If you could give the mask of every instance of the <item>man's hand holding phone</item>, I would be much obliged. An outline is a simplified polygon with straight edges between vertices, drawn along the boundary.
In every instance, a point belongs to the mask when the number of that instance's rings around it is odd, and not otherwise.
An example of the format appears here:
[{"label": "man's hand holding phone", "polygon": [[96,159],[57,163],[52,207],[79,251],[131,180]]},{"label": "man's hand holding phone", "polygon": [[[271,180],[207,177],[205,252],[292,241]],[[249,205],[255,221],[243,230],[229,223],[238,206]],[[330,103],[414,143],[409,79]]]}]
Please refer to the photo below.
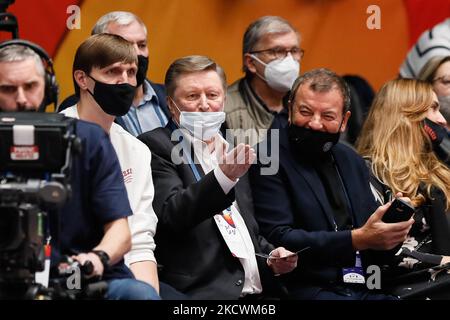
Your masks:
[{"label": "man's hand holding phone", "polygon": [[383,214],[382,221],[386,223],[395,223],[404,221],[408,221],[413,215],[415,211],[415,209],[411,204],[404,200],[400,198],[396,198],[391,204],[387,211]]},{"label": "man's hand holding phone", "polygon": [[[394,201],[385,204],[381,206],[373,213],[362,227],[351,231],[352,237],[352,243],[355,250],[364,250],[368,249],[381,250],[389,250],[393,249],[405,240],[409,232],[414,221],[412,217],[414,209],[408,202],[408,198],[398,199],[403,196],[399,193]],[[391,210],[392,213],[387,213]]]}]

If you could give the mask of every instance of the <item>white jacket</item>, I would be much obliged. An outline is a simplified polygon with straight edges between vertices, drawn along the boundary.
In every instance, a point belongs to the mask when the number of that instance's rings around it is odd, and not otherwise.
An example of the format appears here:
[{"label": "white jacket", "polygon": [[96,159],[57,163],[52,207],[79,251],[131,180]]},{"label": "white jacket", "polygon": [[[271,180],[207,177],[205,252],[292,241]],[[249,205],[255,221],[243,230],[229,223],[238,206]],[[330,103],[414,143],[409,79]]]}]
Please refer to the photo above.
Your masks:
[{"label": "white jacket", "polygon": [[[133,215],[128,217],[128,221],[132,239],[132,248],[125,256],[125,263],[129,265],[135,262],[144,261],[156,261],[154,254],[155,247],[154,236],[156,231],[157,217],[153,209],[152,204],[154,196],[154,189],[151,170],[151,153],[148,147],[117,124],[113,122],[110,132],[110,138],[117,155],[121,167],[128,196]],[[69,117],[79,118],[77,108],[77,104],[60,112]]]}]

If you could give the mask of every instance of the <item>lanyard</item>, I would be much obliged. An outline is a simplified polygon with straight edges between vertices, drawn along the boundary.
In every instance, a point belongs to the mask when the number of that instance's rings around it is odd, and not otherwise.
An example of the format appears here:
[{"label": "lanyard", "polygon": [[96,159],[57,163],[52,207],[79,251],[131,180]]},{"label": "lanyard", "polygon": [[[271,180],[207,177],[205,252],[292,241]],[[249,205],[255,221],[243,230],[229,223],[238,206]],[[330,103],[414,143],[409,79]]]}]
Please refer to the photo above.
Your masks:
[{"label": "lanyard", "polygon": [[[201,176],[198,169],[191,159],[191,157],[187,156],[187,152],[184,152],[184,150],[189,150],[190,146],[186,143],[184,143],[184,137],[180,135],[179,142],[184,144],[182,151],[183,149],[183,156],[184,156],[192,171],[197,182],[201,180]],[[173,121],[169,121],[168,125],[172,132],[175,130],[179,129]]]},{"label": "lanyard", "polygon": [[[190,157],[187,156],[185,157],[192,171],[197,182],[201,180],[201,176],[199,171],[197,167],[193,162]],[[222,214],[227,222],[229,224],[234,227],[234,223],[231,217],[232,211],[231,212],[231,207],[229,207],[225,210],[228,211],[224,214],[223,212]],[[176,129],[175,125],[171,122],[170,127],[173,131],[174,130]],[[179,143],[183,143],[183,139],[184,140],[183,136],[180,136]],[[185,143],[184,147],[186,148],[188,147],[186,143]],[[183,157],[185,154],[187,153],[183,153]]]},{"label": "lanyard", "polygon": [[[235,228],[235,224],[233,220],[232,215],[231,207],[229,207],[223,211],[222,214],[223,219],[232,227]],[[191,169],[197,181],[199,181],[201,178],[199,171],[195,164],[190,161],[190,159],[188,159],[188,162]]]},{"label": "lanyard", "polygon": [[188,159],[189,166],[190,166],[192,171],[194,175],[196,180],[199,181],[201,178],[200,174],[197,167],[196,168],[195,164],[190,161],[190,159]]},{"label": "lanyard", "polygon": [[[338,178],[342,188],[342,190],[344,194],[349,215],[352,222],[352,227],[354,227],[355,223],[352,211],[352,208],[349,196],[348,196],[346,188],[338,168],[335,160],[333,155],[332,157],[333,165],[337,173]],[[338,230],[338,226],[333,216],[333,221],[336,233]]]}]

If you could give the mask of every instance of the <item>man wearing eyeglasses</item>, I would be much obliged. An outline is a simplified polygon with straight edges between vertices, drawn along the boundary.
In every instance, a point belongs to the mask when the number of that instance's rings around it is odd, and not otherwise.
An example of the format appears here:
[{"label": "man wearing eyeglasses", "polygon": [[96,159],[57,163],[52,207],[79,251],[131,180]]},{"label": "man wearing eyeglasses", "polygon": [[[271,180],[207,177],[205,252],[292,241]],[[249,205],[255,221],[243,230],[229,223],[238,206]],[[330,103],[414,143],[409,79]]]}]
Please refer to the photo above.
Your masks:
[{"label": "man wearing eyeglasses", "polygon": [[281,17],[273,16],[266,16],[260,18],[249,25],[244,35],[243,44],[243,69],[245,76],[234,83],[229,87],[225,107],[227,127],[231,129],[238,140],[242,142],[247,138],[250,145],[254,145],[265,138],[267,130],[271,128],[283,127],[287,125],[287,111],[284,98],[299,74],[301,61],[304,51],[300,47],[300,34],[290,23]]}]

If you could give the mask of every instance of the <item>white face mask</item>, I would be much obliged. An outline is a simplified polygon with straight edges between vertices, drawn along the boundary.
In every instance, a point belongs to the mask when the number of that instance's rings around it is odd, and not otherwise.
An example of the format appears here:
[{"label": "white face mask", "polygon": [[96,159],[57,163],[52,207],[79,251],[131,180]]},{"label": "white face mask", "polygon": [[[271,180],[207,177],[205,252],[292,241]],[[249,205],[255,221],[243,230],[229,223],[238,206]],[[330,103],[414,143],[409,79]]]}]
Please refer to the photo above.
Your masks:
[{"label": "white face mask", "polygon": [[204,141],[208,141],[212,138],[219,132],[221,125],[225,120],[225,112],[191,112],[181,111],[173,100],[171,97],[172,101],[180,113],[179,126],[187,130],[196,138]]},{"label": "white face mask", "polygon": [[251,55],[253,58],[265,66],[264,78],[257,74],[260,77],[267,82],[267,83],[271,88],[280,92],[284,93],[290,90],[292,86],[299,74],[300,70],[300,66],[299,62],[294,59],[289,53],[284,59],[278,59],[274,60],[267,64],[262,61],[254,55]]}]

